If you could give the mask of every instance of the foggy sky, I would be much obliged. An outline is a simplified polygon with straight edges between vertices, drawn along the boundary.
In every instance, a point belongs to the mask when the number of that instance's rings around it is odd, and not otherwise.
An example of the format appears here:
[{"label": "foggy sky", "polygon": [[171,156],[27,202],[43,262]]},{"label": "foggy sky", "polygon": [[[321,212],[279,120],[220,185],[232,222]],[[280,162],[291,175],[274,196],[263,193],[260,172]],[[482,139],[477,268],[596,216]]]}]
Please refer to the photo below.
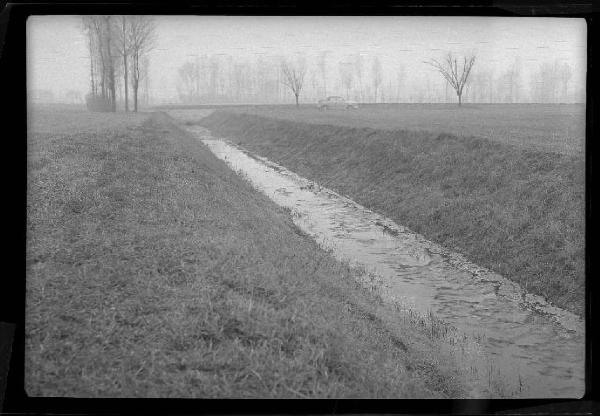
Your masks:
[{"label": "foggy sky", "polygon": [[[343,95],[337,90],[338,62],[359,51],[368,57],[379,56],[384,70],[384,79],[395,80],[399,65],[404,65],[408,87],[429,82],[433,88],[441,88],[443,82],[439,74],[422,62],[431,58],[442,58],[447,51],[463,54],[476,53],[477,61],[474,71],[487,69],[499,73],[519,59],[526,79],[536,72],[542,62],[567,62],[573,70],[572,89],[584,89],[586,65],[586,24],[584,19],[562,18],[436,17],[331,17],[157,16],[157,45],[150,55],[150,92],[155,101],[177,101],[176,84],[177,70],[184,62],[194,60],[196,55],[226,54],[238,59],[255,60],[258,56],[275,61],[279,55],[305,54],[311,66],[319,52],[328,51],[329,68],[327,76],[334,94]],[[28,89],[50,89],[59,97],[70,88],[86,94],[89,90],[89,54],[79,18],[74,16],[38,16],[29,18],[27,25],[27,51]]]}]

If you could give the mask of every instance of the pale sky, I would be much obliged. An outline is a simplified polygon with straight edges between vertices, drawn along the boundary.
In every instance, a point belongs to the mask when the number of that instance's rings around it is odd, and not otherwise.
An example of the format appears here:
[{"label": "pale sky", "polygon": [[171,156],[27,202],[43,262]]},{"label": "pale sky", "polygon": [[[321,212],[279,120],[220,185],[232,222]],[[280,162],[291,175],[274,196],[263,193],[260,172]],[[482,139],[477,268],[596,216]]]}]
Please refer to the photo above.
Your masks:
[{"label": "pale sky", "polygon": [[[409,85],[430,81],[434,85],[443,85],[439,75],[422,61],[432,58],[442,58],[447,51],[463,54],[474,53],[478,56],[475,70],[492,69],[499,74],[519,58],[525,75],[534,73],[543,62],[567,62],[573,70],[571,88],[578,89],[585,87],[587,26],[584,19],[565,18],[499,17],[418,17],[366,16],[332,17],[188,16],[156,16],[158,43],[150,55],[150,75],[151,95],[166,100],[176,100],[175,83],[178,69],[185,61],[194,60],[194,55],[226,54],[238,59],[252,60],[261,55],[266,59],[274,59],[278,55],[305,54],[311,66],[319,52],[329,51],[329,81],[335,89],[339,61],[359,52],[370,58],[377,55],[383,65],[384,79],[395,80],[398,67],[404,65]],[[30,18],[27,25],[28,89],[48,89],[59,95],[70,88],[85,93],[89,90],[89,55],[78,16],[36,16]]]}]

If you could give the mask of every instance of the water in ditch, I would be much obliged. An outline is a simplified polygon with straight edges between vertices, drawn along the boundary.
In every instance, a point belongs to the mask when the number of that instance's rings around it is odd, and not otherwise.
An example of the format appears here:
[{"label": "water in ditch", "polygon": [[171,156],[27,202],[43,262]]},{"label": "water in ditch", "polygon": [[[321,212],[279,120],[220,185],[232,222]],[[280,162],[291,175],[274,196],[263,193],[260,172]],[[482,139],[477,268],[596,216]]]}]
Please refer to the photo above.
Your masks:
[{"label": "water in ditch", "polygon": [[207,130],[191,125],[188,129],[199,137],[216,155],[279,205],[290,209],[295,223],[324,247],[331,250],[336,257],[362,267],[376,275],[384,299],[425,315],[430,313],[455,327],[459,333],[473,336],[492,373],[497,372],[509,385],[518,386],[518,397],[544,398],[581,397],[584,393],[584,369],[585,347],[584,322],[575,315],[550,305],[540,298],[526,293],[516,284],[469,262],[460,255],[449,251],[347,198],[297,175],[281,166],[248,152],[229,142],[211,136]]}]

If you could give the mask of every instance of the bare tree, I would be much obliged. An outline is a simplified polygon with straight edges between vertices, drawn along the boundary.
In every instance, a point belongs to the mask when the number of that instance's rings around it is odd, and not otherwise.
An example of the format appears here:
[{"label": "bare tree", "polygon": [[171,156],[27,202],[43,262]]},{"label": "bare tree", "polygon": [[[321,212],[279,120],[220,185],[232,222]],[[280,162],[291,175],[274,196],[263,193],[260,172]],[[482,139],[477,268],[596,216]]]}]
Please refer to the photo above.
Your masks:
[{"label": "bare tree", "polygon": [[233,85],[236,91],[234,92],[236,100],[240,100],[245,90],[246,80],[246,75],[247,71],[243,62],[234,64],[232,73],[233,79]]},{"label": "bare tree", "polygon": [[131,52],[130,50],[129,23],[129,16],[119,16],[118,20],[117,41],[117,47],[123,61],[123,75],[124,101],[125,111],[129,112],[128,98],[129,94],[127,89],[129,84],[128,79],[129,70],[128,63],[128,58]]},{"label": "bare tree", "polygon": [[90,16],[89,20],[93,34],[93,45],[94,49],[93,53],[94,57],[96,71],[98,80],[96,82],[96,92],[100,87],[100,95],[102,98],[106,98],[106,68],[103,50],[104,44],[104,39],[102,33],[102,21],[100,16]]},{"label": "bare tree", "polygon": [[490,103],[494,103],[495,101],[494,88],[496,77],[494,70],[494,66],[485,74],[487,75],[486,80],[486,87],[488,92],[489,102]]},{"label": "bare tree", "polygon": [[323,96],[327,96],[327,59],[328,51],[322,51],[318,57],[317,64],[317,65],[321,74],[322,79],[323,83],[323,90],[324,88]]},{"label": "bare tree", "polygon": [[[257,85],[258,89],[256,99],[257,97],[258,102],[268,102],[269,98],[273,95],[274,88],[273,87],[273,67],[271,63],[268,59],[261,55],[257,55],[256,62],[256,71]],[[276,66],[275,69],[279,69]]]},{"label": "bare tree", "polygon": [[[482,68],[479,67],[471,73],[469,83],[470,87],[468,91],[465,92],[464,96],[472,102],[485,102],[486,98],[486,77],[485,73]],[[446,90],[449,90],[449,83],[445,80]],[[448,94],[446,94],[445,102],[449,102]]]},{"label": "bare tree", "polygon": [[319,95],[319,83],[317,77],[316,71],[312,70],[314,71],[310,71],[310,77],[309,75],[310,83],[310,84],[312,88],[312,94],[313,98],[317,98]]},{"label": "bare tree", "polygon": [[114,65],[113,44],[114,33],[113,26],[113,16],[105,15],[103,18],[104,28],[103,26],[104,38],[104,44],[103,53],[105,53],[105,58],[108,84],[109,100],[112,112],[116,112],[116,94],[115,71]]},{"label": "bare tree", "polygon": [[509,67],[505,72],[500,74],[496,82],[495,88],[496,90],[496,96],[499,102],[510,102],[512,89],[513,88],[512,83],[513,78],[512,71]]},{"label": "bare tree", "polygon": [[521,67],[521,59],[518,57],[516,57],[512,67],[512,76],[511,80],[512,84],[511,94],[512,98],[511,97],[512,102],[520,102],[520,94],[522,86]]},{"label": "bare tree", "polygon": [[150,59],[148,55],[144,55],[142,59],[141,64],[142,72],[141,70],[142,75],[141,79],[143,80],[143,102],[144,106],[148,106],[150,102],[150,79],[149,75],[150,63]]},{"label": "bare tree", "polygon": [[114,69],[114,80],[116,96],[115,94],[115,102],[123,101],[125,96],[124,91],[123,73],[125,70],[121,64],[120,66],[118,59],[120,58],[120,54],[115,54],[113,58],[117,58],[113,61]]},{"label": "bare tree", "polygon": [[213,99],[218,95],[219,85],[220,71],[221,73],[219,57],[213,54],[210,58],[209,69],[210,89],[210,93]]},{"label": "bare tree", "polygon": [[[519,101],[519,95],[521,87],[520,70],[520,66],[517,58],[514,63],[508,66],[506,70],[497,77],[494,87],[496,96],[498,102],[513,103]],[[476,83],[476,74],[473,74],[473,83]]]},{"label": "bare tree", "polygon": [[209,56],[205,54],[202,55],[198,55],[195,64],[195,77],[196,81],[195,90],[195,95],[199,101],[203,90],[205,93],[210,89],[208,84],[209,80]]},{"label": "bare tree", "polygon": [[88,40],[88,47],[90,58],[90,93],[93,95],[97,95],[97,63],[96,65],[97,57],[97,40],[95,27],[95,23],[92,16],[84,16],[82,19],[83,33],[87,36]]},{"label": "bare tree", "polygon": [[406,74],[405,70],[404,65],[400,65],[398,69],[396,74],[397,78],[397,87],[396,102],[400,102],[401,93],[402,93],[405,75]]},{"label": "bare tree", "polygon": [[449,52],[444,61],[440,62],[434,59],[424,62],[434,67],[446,80],[454,89],[458,97],[458,101],[459,107],[462,103],[462,96],[464,87],[467,83],[470,72],[475,62],[475,58],[474,54],[469,57],[464,56],[462,65],[458,65],[458,59]]},{"label": "bare tree", "polygon": [[539,65],[539,70],[532,75],[531,81],[533,85],[532,92],[532,97],[535,102],[542,103],[556,102],[557,101],[560,78],[559,80],[559,67],[557,62],[553,63],[548,61]]},{"label": "bare tree", "polygon": [[349,99],[349,93],[353,83],[354,74],[352,64],[347,62],[342,61],[339,65],[340,74],[341,82],[344,87],[346,91],[346,98]]},{"label": "bare tree", "polygon": [[383,90],[382,92],[382,96],[383,102],[393,102],[393,87],[391,78],[389,79],[388,80],[388,85],[387,92],[388,90],[387,96]]},{"label": "bare tree", "polygon": [[562,86],[562,102],[568,102],[568,88],[569,82],[572,77],[572,72],[571,68],[569,64],[565,62],[560,68],[560,79]]},{"label": "bare tree", "polygon": [[88,35],[88,45],[90,53],[90,92],[95,101],[100,96],[103,103],[104,110],[116,111],[116,93],[115,74],[114,57],[113,52],[115,35],[113,16],[87,16],[82,19],[84,32]]},{"label": "bare tree", "polygon": [[194,66],[195,68],[195,82],[196,80],[195,87],[195,93],[196,97],[200,97],[200,67],[198,55],[196,53],[195,58]]},{"label": "bare tree", "polygon": [[299,96],[302,89],[306,72],[306,65],[304,59],[300,58],[293,62],[283,59],[281,63],[282,83],[292,90],[292,91],[295,96],[296,106],[299,106]]},{"label": "bare tree", "polygon": [[[90,52],[90,84],[91,94],[95,102],[103,102],[103,107],[116,112],[117,90],[120,95],[122,86],[125,104],[125,112],[129,109],[129,95],[130,75],[134,94],[134,112],[138,107],[138,89],[140,80],[144,79],[145,74],[144,67],[144,58],[153,45],[154,35],[154,22],[146,16],[105,16],[84,16],[82,20],[84,31],[88,38],[88,45]],[[124,78],[121,86],[119,79]],[[122,67],[118,62],[122,58]]]},{"label": "bare tree", "polygon": [[194,63],[190,62],[185,62],[178,70],[178,78],[176,86],[180,100],[184,102],[190,102],[193,100],[195,87],[196,83],[196,69]]},{"label": "bare tree", "polygon": [[362,79],[363,81],[364,65],[363,56],[359,53],[357,54],[356,54],[354,62],[355,70],[359,86],[359,97],[360,101],[364,101],[363,90],[363,84]]},{"label": "bare tree", "polygon": [[373,87],[374,101],[376,104],[378,93],[379,87],[383,80],[383,74],[382,67],[380,62],[379,57],[375,56],[373,60],[372,69],[372,81]]},{"label": "bare tree", "polygon": [[138,96],[139,84],[144,74],[141,70],[142,57],[153,48],[155,37],[155,23],[149,16],[130,16],[129,39],[132,60],[131,65],[131,73],[134,103],[134,111],[137,112],[138,108]]}]

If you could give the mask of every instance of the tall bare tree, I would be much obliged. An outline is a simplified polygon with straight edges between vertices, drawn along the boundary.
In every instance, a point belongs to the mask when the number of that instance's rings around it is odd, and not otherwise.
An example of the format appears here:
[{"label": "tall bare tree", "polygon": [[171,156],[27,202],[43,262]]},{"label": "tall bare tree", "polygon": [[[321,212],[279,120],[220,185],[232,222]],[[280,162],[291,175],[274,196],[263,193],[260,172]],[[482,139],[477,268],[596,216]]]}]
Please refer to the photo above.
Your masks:
[{"label": "tall bare tree", "polygon": [[119,53],[121,56],[123,64],[123,75],[124,101],[125,111],[129,112],[128,97],[129,97],[128,88],[129,84],[128,79],[129,71],[128,62],[128,58],[131,52],[130,49],[129,24],[129,16],[119,16],[118,20],[117,41],[117,45]]},{"label": "tall bare tree", "polygon": [[104,25],[103,30],[105,47],[103,50],[105,57],[108,85],[109,100],[111,108],[111,111],[116,112],[116,88],[115,77],[114,56],[113,52],[114,46],[113,42],[114,40],[114,29],[113,22],[114,16],[106,15],[102,16]]},{"label": "tall bare tree", "polygon": [[539,65],[539,70],[535,73],[533,75],[531,80],[533,85],[532,92],[532,97],[535,102],[542,103],[546,103],[557,102],[561,80],[560,81],[559,67],[558,62],[545,61]]},{"label": "tall bare tree", "polygon": [[359,90],[359,99],[360,101],[364,101],[363,90],[363,83],[364,63],[363,56],[359,53],[357,53],[354,60],[355,71],[357,78]]},{"label": "tall bare tree", "polygon": [[212,55],[210,58],[209,68],[210,90],[211,97],[215,98],[219,94],[220,72],[221,74],[220,61],[218,55]]},{"label": "tall bare tree", "polygon": [[186,62],[177,70],[178,77],[176,86],[180,100],[184,102],[192,102],[194,98],[195,85],[198,83],[196,79],[197,73],[195,65],[193,62]]},{"label": "tall bare tree", "polygon": [[511,81],[511,96],[512,96],[511,100],[516,103],[520,101],[520,95],[522,86],[521,65],[521,59],[517,56],[512,66]]},{"label": "tall bare tree", "polygon": [[131,65],[131,79],[133,91],[134,105],[134,111],[138,112],[138,93],[140,81],[144,74],[142,70],[142,58],[154,47],[155,37],[155,22],[151,17],[145,16],[130,16],[129,39],[132,60]]},{"label": "tall bare tree", "polygon": [[319,69],[323,83],[323,97],[327,96],[327,59],[328,51],[324,51],[319,54],[317,61],[317,65]]},{"label": "tall bare tree", "polygon": [[475,56],[471,55],[470,57],[464,56],[462,64],[459,65],[458,60],[450,51],[444,61],[440,62],[434,59],[424,62],[434,67],[446,80],[454,89],[457,95],[459,107],[462,103],[462,96],[464,88],[467,83],[470,72],[475,62]]},{"label": "tall bare tree", "polygon": [[281,62],[282,83],[292,90],[292,91],[295,96],[296,106],[299,106],[299,96],[303,86],[306,73],[306,66],[304,58],[300,58],[293,62],[284,58]]},{"label": "tall bare tree", "polygon": [[247,72],[246,67],[243,63],[235,63],[233,67],[232,75],[233,79],[233,85],[235,90],[234,92],[234,96],[239,102],[242,97],[245,91],[246,81],[246,76]]},{"label": "tall bare tree", "polygon": [[565,62],[560,68],[560,81],[562,85],[562,102],[566,103],[568,100],[569,81],[571,80],[573,74],[571,68],[569,64]]},{"label": "tall bare tree", "polygon": [[383,73],[381,63],[379,57],[375,56],[373,59],[372,69],[371,73],[372,77],[372,81],[374,101],[376,104],[378,95],[379,88],[383,80]]},{"label": "tall bare tree", "polygon": [[142,59],[141,65],[141,69],[143,84],[143,102],[144,106],[148,106],[150,102],[150,79],[149,75],[150,65],[150,59],[148,55],[144,55]]},{"label": "tall bare tree", "polygon": [[97,93],[97,32],[95,28],[95,24],[94,20],[92,16],[84,16],[82,19],[83,33],[87,36],[88,42],[88,47],[90,58],[90,93],[95,96]]},{"label": "tall bare tree", "polygon": [[487,77],[486,78],[486,88],[488,92],[488,97],[489,103],[494,103],[495,101],[494,85],[496,84],[496,76],[494,67],[491,67],[486,73]]},{"label": "tall bare tree", "polygon": [[88,45],[90,52],[90,92],[95,102],[101,96],[102,108],[105,110],[116,111],[116,91],[114,57],[114,41],[115,37],[114,22],[113,16],[85,16],[82,20],[84,31],[88,37]]},{"label": "tall bare tree", "polygon": [[403,88],[405,75],[406,74],[404,65],[400,65],[397,70],[396,74],[397,78],[397,85],[396,102],[400,102],[401,94],[403,92]]},{"label": "tall bare tree", "polygon": [[312,70],[310,73],[309,80],[310,78],[310,84],[311,88],[312,98],[315,99],[320,96],[319,89],[319,84],[317,75],[316,71]]},{"label": "tall bare tree", "polygon": [[346,91],[346,98],[349,99],[349,94],[353,84],[354,73],[351,63],[342,61],[339,64],[341,82],[344,87]]}]

